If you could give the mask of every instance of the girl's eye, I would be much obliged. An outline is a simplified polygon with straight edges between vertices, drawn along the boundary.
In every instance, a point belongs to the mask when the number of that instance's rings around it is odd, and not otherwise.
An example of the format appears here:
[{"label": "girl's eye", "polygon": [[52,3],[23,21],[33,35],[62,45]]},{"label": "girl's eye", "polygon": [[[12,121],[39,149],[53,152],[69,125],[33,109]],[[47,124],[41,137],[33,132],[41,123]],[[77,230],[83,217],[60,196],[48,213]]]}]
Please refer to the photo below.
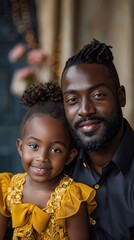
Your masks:
[{"label": "girl's eye", "polygon": [[54,148],[50,149],[51,152],[58,153],[62,151],[58,148]]},{"label": "girl's eye", "polygon": [[37,150],[38,149],[38,145],[36,144],[29,144],[29,146],[33,149]]}]

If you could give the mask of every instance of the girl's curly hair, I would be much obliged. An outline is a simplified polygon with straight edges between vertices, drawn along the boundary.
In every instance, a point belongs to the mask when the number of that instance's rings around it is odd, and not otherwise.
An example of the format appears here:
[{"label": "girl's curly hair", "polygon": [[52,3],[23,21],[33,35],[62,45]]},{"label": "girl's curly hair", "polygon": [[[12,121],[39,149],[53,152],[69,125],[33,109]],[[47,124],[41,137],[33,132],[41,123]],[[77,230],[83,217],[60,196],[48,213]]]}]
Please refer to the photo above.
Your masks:
[{"label": "girl's curly hair", "polygon": [[67,122],[64,111],[62,95],[61,89],[58,83],[59,82],[47,82],[43,83],[39,82],[39,83],[33,85],[24,91],[24,93],[20,99],[20,103],[23,105],[28,107],[28,110],[25,115],[22,122],[21,127],[21,135],[23,135],[25,125],[28,120],[34,116],[41,114],[47,114],[53,117],[53,118],[61,120],[64,124],[67,124]]},{"label": "girl's curly hair", "polygon": [[62,94],[61,89],[58,83],[59,82],[46,82],[44,83],[41,82],[34,84],[30,87],[24,91],[24,93],[20,99],[20,103],[23,105],[30,107],[37,103],[38,102],[42,101],[45,102],[49,101],[58,102],[62,102]]}]

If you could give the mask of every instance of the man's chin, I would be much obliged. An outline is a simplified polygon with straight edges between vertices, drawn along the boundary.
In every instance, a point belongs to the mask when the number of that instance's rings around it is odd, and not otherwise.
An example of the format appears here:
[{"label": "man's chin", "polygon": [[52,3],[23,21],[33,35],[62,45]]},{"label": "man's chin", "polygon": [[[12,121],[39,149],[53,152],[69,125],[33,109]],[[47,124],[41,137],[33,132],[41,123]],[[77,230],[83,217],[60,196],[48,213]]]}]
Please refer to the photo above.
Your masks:
[{"label": "man's chin", "polygon": [[90,132],[91,133],[86,133],[78,134],[77,133],[78,137],[83,144],[92,144],[93,142],[100,141],[101,138],[102,137],[95,134]]},{"label": "man's chin", "polygon": [[91,136],[87,134],[86,135],[82,136],[84,135],[78,135],[79,140],[79,144],[82,144],[79,146],[83,147],[84,151],[89,152],[97,152],[101,149],[102,149],[108,144],[109,140],[107,139],[105,139],[105,137],[101,135],[102,136],[94,135]]},{"label": "man's chin", "polygon": [[89,143],[85,142],[87,143],[83,143],[83,145],[82,145],[85,152],[98,152],[99,150],[104,148],[106,144],[100,144],[100,142],[89,142],[91,143],[87,142]]},{"label": "man's chin", "polygon": [[100,139],[97,140],[95,136],[79,135],[77,134],[76,138],[77,146],[84,149],[84,151],[87,151],[85,152],[92,150],[92,149],[96,149],[96,143],[98,147],[98,143],[100,142]]}]

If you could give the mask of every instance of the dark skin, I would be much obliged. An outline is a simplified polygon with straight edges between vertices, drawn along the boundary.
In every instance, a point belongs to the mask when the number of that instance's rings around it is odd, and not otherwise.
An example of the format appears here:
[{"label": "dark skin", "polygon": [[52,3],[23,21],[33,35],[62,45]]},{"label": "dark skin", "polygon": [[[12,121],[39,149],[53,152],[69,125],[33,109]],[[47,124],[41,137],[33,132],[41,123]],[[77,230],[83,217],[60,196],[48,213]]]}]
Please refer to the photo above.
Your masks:
[{"label": "dark skin", "polygon": [[[79,124],[76,130],[74,125],[78,120],[92,116],[102,117],[106,119],[110,124],[114,117],[118,115],[118,111],[121,111],[121,108],[125,106],[126,100],[124,87],[122,86],[117,87],[118,84],[115,86],[116,79],[109,69],[105,65],[99,64],[79,64],[66,69],[62,77],[62,89],[64,100],[64,106],[67,119],[70,125],[75,131],[78,135],[82,142],[87,143],[99,142],[106,133],[107,131],[106,127],[103,122],[96,119],[88,120]],[[116,149],[120,142],[123,135],[124,130],[123,123],[123,118],[121,115],[119,123],[119,127],[115,135],[105,146],[101,148],[97,151],[87,151],[89,157],[87,160],[88,164],[94,168],[99,175],[103,174],[102,173],[102,167],[110,161]]]}]

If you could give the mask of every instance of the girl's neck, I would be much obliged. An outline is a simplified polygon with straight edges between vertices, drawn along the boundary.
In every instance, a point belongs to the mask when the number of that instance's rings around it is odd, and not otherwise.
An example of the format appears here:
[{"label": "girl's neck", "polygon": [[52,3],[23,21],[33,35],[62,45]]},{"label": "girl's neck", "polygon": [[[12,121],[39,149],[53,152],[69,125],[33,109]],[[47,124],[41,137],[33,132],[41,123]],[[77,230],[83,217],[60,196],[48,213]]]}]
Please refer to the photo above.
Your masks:
[{"label": "girl's neck", "polygon": [[42,209],[46,207],[47,203],[50,199],[51,198],[51,194],[55,191],[55,189],[58,185],[63,177],[63,173],[62,175],[60,175],[48,182],[44,182],[42,183],[33,181],[30,177],[31,176],[27,175],[25,185],[24,183],[23,194],[22,202],[25,203],[29,203],[34,204],[40,208]]},{"label": "girl's neck", "polygon": [[53,191],[54,191],[54,190],[59,183],[63,177],[63,174],[61,174],[57,176],[49,181],[43,182],[39,182],[35,181],[28,175],[27,175],[25,184],[27,187],[27,188],[35,190],[50,191],[48,192]]}]

